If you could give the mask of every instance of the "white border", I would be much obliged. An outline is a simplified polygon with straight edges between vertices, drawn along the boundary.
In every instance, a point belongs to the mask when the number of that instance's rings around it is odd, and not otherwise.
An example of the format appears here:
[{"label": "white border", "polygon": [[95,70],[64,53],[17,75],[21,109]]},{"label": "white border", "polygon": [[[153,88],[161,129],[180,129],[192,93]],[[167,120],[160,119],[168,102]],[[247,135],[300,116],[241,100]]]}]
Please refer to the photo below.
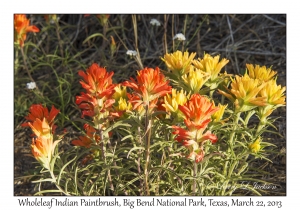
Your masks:
[{"label": "white border", "polygon": [[[289,70],[287,72],[287,133],[287,196],[283,197],[251,197],[256,200],[260,199],[265,201],[272,200],[279,200],[283,201],[284,205],[281,209],[297,209],[299,200],[299,183],[297,179],[299,170],[299,157],[295,155],[299,153],[299,140],[297,130],[299,130],[299,123],[295,120],[299,112],[298,100],[299,96],[298,92],[299,76],[299,44],[299,17],[296,5],[286,1],[274,1],[269,0],[265,1],[260,0],[244,1],[222,1],[218,0],[212,1],[163,1],[159,0],[145,1],[130,0],[126,1],[117,0],[109,1],[60,1],[56,0],[46,1],[16,1],[1,1],[0,5],[1,11],[0,25],[2,30],[0,40],[2,65],[0,70],[2,79],[0,85],[2,91],[1,96],[1,118],[0,122],[1,138],[1,148],[2,148],[0,160],[1,170],[1,198],[0,205],[1,209],[8,209],[18,207],[18,197],[13,197],[13,84],[13,13],[81,13],[85,14],[100,13],[110,13],[114,14],[125,13],[129,14],[134,13],[179,13],[183,14],[190,13],[201,13],[205,14],[224,13],[287,13],[287,67]],[[216,197],[220,200],[226,200],[232,198],[222,197]],[[71,209],[79,207],[66,207],[64,209]],[[32,209],[32,207],[23,207],[23,209]],[[146,197],[142,199],[150,199],[150,197]],[[121,201],[123,198],[117,197]],[[148,209],[147,206],[142,209]],[[213,209],[207,207],[204,209]],[[255,209],[250,207],[246,209]]]}]

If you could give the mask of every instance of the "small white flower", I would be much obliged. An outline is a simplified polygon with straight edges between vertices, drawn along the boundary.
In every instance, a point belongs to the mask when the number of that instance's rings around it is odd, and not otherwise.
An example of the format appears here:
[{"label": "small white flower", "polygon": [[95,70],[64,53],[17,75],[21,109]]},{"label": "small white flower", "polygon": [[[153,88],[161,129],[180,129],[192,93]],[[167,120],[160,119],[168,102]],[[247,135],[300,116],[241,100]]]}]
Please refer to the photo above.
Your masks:
[{"label": "small white flower", "polygon": [[150,24],[155,26],[159,26],[162,24],[156,19],[151,19]]},{"label": "small white flower", "polygon": [[133,50],[129,50],[125,53],[128,55],[132,56],[136,56],[137,55],[137,51]]},{"label": "small white flower", "polygon": [[36,83],[35,82],[31,82],[26,84],[28,90],[29,89],[35,89],[36,87]]},{"label": "small white flower", "polygon": [[185,36],[181,33],[179,33],[175,35],[173,39],[174,40],[175,39],[179,39],[177,40],[182,41],[186,40]]}]

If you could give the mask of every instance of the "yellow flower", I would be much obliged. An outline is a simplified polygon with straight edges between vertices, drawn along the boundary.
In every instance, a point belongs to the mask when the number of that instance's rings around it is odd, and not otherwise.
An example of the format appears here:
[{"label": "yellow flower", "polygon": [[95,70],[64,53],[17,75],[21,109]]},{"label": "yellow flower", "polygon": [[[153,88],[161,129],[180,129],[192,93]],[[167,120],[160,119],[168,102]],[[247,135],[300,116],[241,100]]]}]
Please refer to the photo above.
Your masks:
[{"label": "yellow flower", "polygon": [[268,81],[264,87],[263,87],[259,93],[260,96],[265,97],[266,97],[268,105],[285,105],[285,100],[286,96],[284,96],[284,93],[286,89],[286,87],[281,87],[281,85],[277,85],[275,79]]},{"label": "yellow flower", "polygon": [[229,104],[223,105],[219,103],[218,106],[219,109],[213,114],[212,113],[212,118],[214,122],[220,122],[220,121],[222,118],[225,110],[228,105]]},{"label": "yellow flower", "polygon": [[125,99],[124,98],[120,98],[118,102],[118,107],[115,108],[119,111],[133,110],[132,109],[132,104]]},{"label": "yellow flower", "polygon": [[161,59],[165,62],[165,63],[168,69],[172,71],[174,73],[181,75],[188,73],[191,65],[191,63],[194,58],[196,54],[197,53],[191,53],[190,56],[188,52],[186,52],[182,53],[181,51],[177,51],[169,55],[168,53],[163,56],[165,57]]},{"label": "yellow flower", "polygon": [[267,120],[267,117],[278,107],[283,106],[286,104],[285,100],[286,96],[284,96],[284,93],[286,89],[286,87],[281,87],[281,85],[277,85],[275,79],[274,79],[267,82],[266,83],[266,84],[259,93],[259,95],[266,98],[266,102],[267,102],[266,106],[262,107],[259,108],[258,115],[262,124],[266,124]]},{"label": "yellow flower", "polygon": [[189,70],[189,73],[182,76],[182,78],[184,82],[189,89],[192,93],[199,93],[199,91],[205,83],[210,77],[210,75],[204,72],[199,69],[197,69],[192,66],[191,66]]},{"label": "yellow flower", "polygon": [[121,86],[120,84],[115,87],[115,92],[112,96],[112,98],[116,100],[117,101],[121,98],[125,98],[127,97],[127,93],[126,86]]},{"label": "yellow flower", "polygon": [[214,57],[208,54],[205,54],[203,59],[199,58],[197,59],[199,60],[193,60],[192,62],[195,67],[211,75],[211,81],[215,81],[218,77],[218,75],[223,67],[230,61],[224,58],[220,61],[220,57],[219,55]]},{"label": "yellow flower", "polygon": [[172,89],[172,93],[171,94],[167,94],[164,98],[164,104],[161,106],[164,106],[166,110],[171,112],[176,113],[179,111],[178,106],[179,105],[184,105],[187,101],[187,97],[186,93],[181,90],[180,92],[175,89]]},{"label": "yellow flower", "polygon": [[258,153],[260,151],[261,147],[260,142],[261,144],[261,141],[260,136],[255,142],[249,145],[249,149],[254,153]]},{"label": "yellow flower", "polygon": [[247,70],[248,70],[247,74],[248,74],[250,78],[257,79],[261,80],[266,82],[272,79],[277,73],[277,72],[272,70],[270,66],[270,68],[266,68],[266,66],[262,66],[262,67],[258,65],[255,65],[255,67],[251,64],[246,64]]},{"label": "yellow flower", "polygon": [[265,106],[266,104],[266,97],[258,95],[261,90],[266,84],[267,83],[261,83],[261,81],[257,79],[253,79],[251,78],[247,75],[245,75],[241,77],[237,75],[236,75],[231,84],[231,89],[226,88],[229,93],[224,92],[226,91],[218,90],[222,95],[223,95],[228,98],[233,102],[234,102],[236,108],[236,112],[242,112],[250,110],[256,107],[257,106]]}]

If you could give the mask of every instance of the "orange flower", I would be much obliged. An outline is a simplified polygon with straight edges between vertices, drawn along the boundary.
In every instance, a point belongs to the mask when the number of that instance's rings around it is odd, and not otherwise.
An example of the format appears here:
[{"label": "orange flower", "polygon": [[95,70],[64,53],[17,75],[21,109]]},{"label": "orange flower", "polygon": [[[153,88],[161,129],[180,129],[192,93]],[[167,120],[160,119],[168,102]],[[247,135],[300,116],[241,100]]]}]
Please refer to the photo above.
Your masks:
[{"label": "orange flower", "polygon": [[112,97],[116,90],[115,91],[116,84],[113,84],[112,81],[113,72],[108,73],[105,68],[99,67],[95,62],[85,71],[87,72],[79,71],[79,75],[84,79],[80,82],[83,88],[86,89],[87,93],[82,92],[80,96],[76,96],[76,102],[82,110],[82,117],[87,116],[93,117],[94,123],[102,126],[106,126],[102,123],[109,117],[115,117],[109,108],[113,105],[115,101]]},{"label": "orange flower", "polygon": [[35,104],[30,107],[30,113],[25,118],[30,122],[23,123],[22,126],[29,126],[32,130],[36,136],[32,140],[31,149],[34,156],[45,168],[50,169],[50,164],[53,153],[55,148],[57,144],[60,140],[53,142],[53,131],[56,127],[53,125],[55,116],[60,112],[53,106],[49,114],[47,108],[39,104]]},{"label": "orange flower", "polygon": [[210,100],[205,97],[198,94],[193,94],[188,102],[184,105],[183,106],[179,105],[179,108],[181,111],[185,116],[185,123],[190,130],[197,129],[206,128],[206,127],[211,120],[211,115],[217,111],[218,109],[219,108],[213,106],[215,105],[209,101]]},{"label": "orange flower", "polygon": [[100,141],[100,136],[96,134],[96,132],[95,128],[94,128],[88,124],[86,124],[85,123],[84,128],[86,131],[87,136],[80,136],[78,140],[73,140],[71,143],[75,146],[80,146],[88,148],[92,145],[93,141],[91,140],[94,139],[96,143],[99,143]]},{"label": "orange flower", "polygon": [[17,41],[20,45],[22,48],[24,44],[24,42],[26,39],[26,34],[29,32],[39,32],[39,30],[36,26],[32,25],[30,27],[29,22],[30,22],[29,19],[26,18],[26,15],[22,14],[15,14],[14,17],[14,26],[16,34],[15,35],[15,41]]},{"label": "orange flower", "polygon": [[32,140],[31,149],[32,153],[34,156],[43,167],[47,169],[50,169],[50,164],[56,145],[62,140],[58,140],[53,142],[53,138],[51,134],[49,137],[41,136],[37,138],[33,138]]},{"label": "orange flower", "polygon": [[187,129],[182,128],[178,126],[172,126],[173,130],[174,128],[173,134],[177,135],[175,139],[189,149],[190,153],[187,157],[196,161],[196,163],[201,162],[204,156],[203,144],[208,140],[214,143],[217,141],[217,137],[209,131],[206,131],[203,135],[203,133],[211,119],[211,115],[219,109],[205,97],[198,94],[193,94],[188,102],[183,105],[179,105],[179,108],[185,116],[185,120],[184,121]]},{"label": "orange flower", "polygon": [[[52,125],[54,124],[54,120],[56,116],[59,112],[58,108],[57,110],[52,104],[52,107],[50,111],[50,114],[47,108],[40,104],[34,104],[29,108],[29,112],[31,112],[24,118],[27,120],[31,122],[35,122],[38,118],[41,121],[45,120],[43,119],[45,118],[50,127],[51,127],[54,131],[56,126]],[[27,123],[23,123],[22,126],[30,126],[28,121]]]},{"label": "orange flower", "polygon": [[97,96],[98,98],[107,97],[105,98],[110,98],[113,94],[115,91],[114,89],[116,85],[112,83],[112,77],[114,73],[115,72],[112,72],[108,73],[105,68],[98,66],[98,64],[94,63],[86,70],[86,73],[80,70],[78,74],[82,77],[84,81],[80,81],[80,82],[82,86],[87,92]]},{"label": "orange flower", "polygon": [[144,69],[139,71],[137,77],[137,82],[132,78],[130,78],[130,81],[124,81],[123,85],[131,88],[137,92],[135,93],[139,96],[140,100],[139,105],[143,102],[148,105],[151,101],[156,100],[160,97],[165,95],[168,93],[170,93],[172,88],[167,84],[170,82],[166,81],[166,80],[165,76],[161,73],[159,68],[157,67],[154,69],[145,67],[147,68]]},{"label": "orange flower", "polygon": [[50,127],[46,119],[47,118],[43,118],[43,121],[41,121],[41,120],[37,118],[33,123],[31,123],[29,122],[28,124],[31,128],[34,133],[38,138],[42,136],[48,138],[52,135]]}]

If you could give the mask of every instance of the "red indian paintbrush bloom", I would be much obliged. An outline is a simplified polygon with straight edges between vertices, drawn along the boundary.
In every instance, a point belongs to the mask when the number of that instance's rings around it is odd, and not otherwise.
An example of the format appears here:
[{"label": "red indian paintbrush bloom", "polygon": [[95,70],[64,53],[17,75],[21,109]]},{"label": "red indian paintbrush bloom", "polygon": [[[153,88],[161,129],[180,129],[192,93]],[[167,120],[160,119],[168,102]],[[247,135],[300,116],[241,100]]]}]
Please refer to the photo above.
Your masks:
[{"label": "red indian paintbrush bloom", "polygon": [[211,120],[211,115],[217,111],[219,109],[216,107],[214,107],[213,103],[212,103],[205,97],[198,94],[193,94],[188,102],[184,105],[180,105],[178,106],[181,111],[185,116],[185,121],[184,121],[187,127],[191,130],[205,128]]},{"label": "red indian paintbrush bloom", "polygon": [[100,98],[104,97],[109,98],[112,96],[115,91],[114,89],[116,85],[112,83],[112,77],[114,73],[115,72],[112,72],[108,73],[105,68],[98,66],[98,64],[94,63],[86,70],[86,73],[82,70],[77,73],[82,77],[84,81],[80,81],[80,82],[82,86],[87,92]]},{"label": "red indian paintbrush bloom", "polygon": [[36,26],[32,25],[30,27],[29,23],[30,23],[29,19],[26,18],[26,15],[22,14],[15,14],[14,17],[14,27],[16,32],[15,37],[15,41],[17,41],[20,45],[22,48],[24,44],[25,39],[26,41],[26,36],[28,32],[39,32],[40,30]]},{"label": "red indian paintbrush bloom", "polygon": [[89,125],[90,124],[86,124],[85,123],[84,128],[86,131],[87,136],[80,136],[78,140],[73,140],[71,143],[75,146],[80,146],[88,148],[92,145],[93,142],[92,139],[96,139],[95,140],[98,144],[100,141],[100,136],[98,135],[96,135],[96,129]]},{"label": "red indian paintbrush bloom", "polygon": [[130,78],[130,81],[124,81],[123,85],[131,88],[136,91],[136,93],[140,99],[140,102],[136,104],[135,108],[140,104],[143,102],[148,105],[151,101],[156,100],[160,97],[166,95],[166,94],[171,92],[172,87],[168,85],[169,81],[166,80],[165,76],[161,73],[159,68],[157,66],[155,69],[146,67],[145,69],[138,71],[137,80],[136,82],[133,78]]},{"label": "red indian paintbrush bloom", "polygon": [[29,122],[28,124],[29,126],[37,137],[41,137],[42,136],[48,138],[52,135],[51,129],[46,119],[47,118],[43,118],[42,122],[40,119],[36,118],[36,120],[32,123]]},{"label": "red indian paintbrush bloom", "polygon": [[34,104],[29,108],[29,112],[31,112],[24,118],[29,121],[22,124],[22,126],[30,126],[31,128],[30,123],[31,123],[35,122],[38,118],[41,121],[45,120],[43,119],[45,118],[51,129],[54,131],[56,127],[54,124],[54,120],[57,115],[59,112],[58,108],[57,110],[53,105],[49,113],[48,108],[40,104]]},{"label": "red indian paintbrush bloom", "polygon": [[78,104],[80,109],[82,110],[82,115],[81,117],[87,116],[94,117],[95,115],[99,115],[104,112],[109,111],[109,108],[114,104],[115,100],[113,99],[109,99],[101,98],[97,99],[97,97],[90,95],[92,94],[87,94],[82,92],[81,95],[82,96],[76,96],[76,104]]},{"label": "red indian paintbrush bloom", "polygon": [[53,130],[55,129],[55,125],[53,125],[55,117],[59,111],[53,105],[50,114],[47,108],[39,104],[35,104],[30,107],[30,113],[25,118],[30,122],[23,123],[22,126],[29,126],[32,130],[36,136],[32,140],[31,149],[34,156],[45,168],[50,169],[50,164],[54,150],[57,144],[61,140],[53,141]]},{"label": "red indian paintbrush bloom", "polygon": [[198,94],[193,94],[188,102],[183,105],[179,105],[179,109],[181,110],[185,117],[184,121],[187,129],[182,128],[178,126],[172,126],[173,130],[174,128],[173,134],[177,135],[175,139],[179,142],[184,146],[189,149],[190,153],[187,157],[194,160],[198,163],[203,159],[205,152],[204,154],[203,146],[204,142],[208,140],[214,143],[217,141],[217,137],[209,131],[206,131],[203,135],[203,133],[211,119],[211,115],[216,112],[219,108],[213,106],[213,104],[205,97]]},{"label": "red indian paintbrush bloom", "polygon": [[87,93],[81,93],[81,96],[76,96],[76,102],[82,110],[82,117],[86,116],[95,117],[99,120],[108,117],[110,114],[109,109],[115,101],[112,96],[115,92],[115,88],[117,84],[113,84],[112,81],[113,72],[108,73],[105,68],[103,68],[94,63],[85,71],[87,72],[79,71],[79,75],[84,79],[80,82],[83,88],[86,89]]}]

